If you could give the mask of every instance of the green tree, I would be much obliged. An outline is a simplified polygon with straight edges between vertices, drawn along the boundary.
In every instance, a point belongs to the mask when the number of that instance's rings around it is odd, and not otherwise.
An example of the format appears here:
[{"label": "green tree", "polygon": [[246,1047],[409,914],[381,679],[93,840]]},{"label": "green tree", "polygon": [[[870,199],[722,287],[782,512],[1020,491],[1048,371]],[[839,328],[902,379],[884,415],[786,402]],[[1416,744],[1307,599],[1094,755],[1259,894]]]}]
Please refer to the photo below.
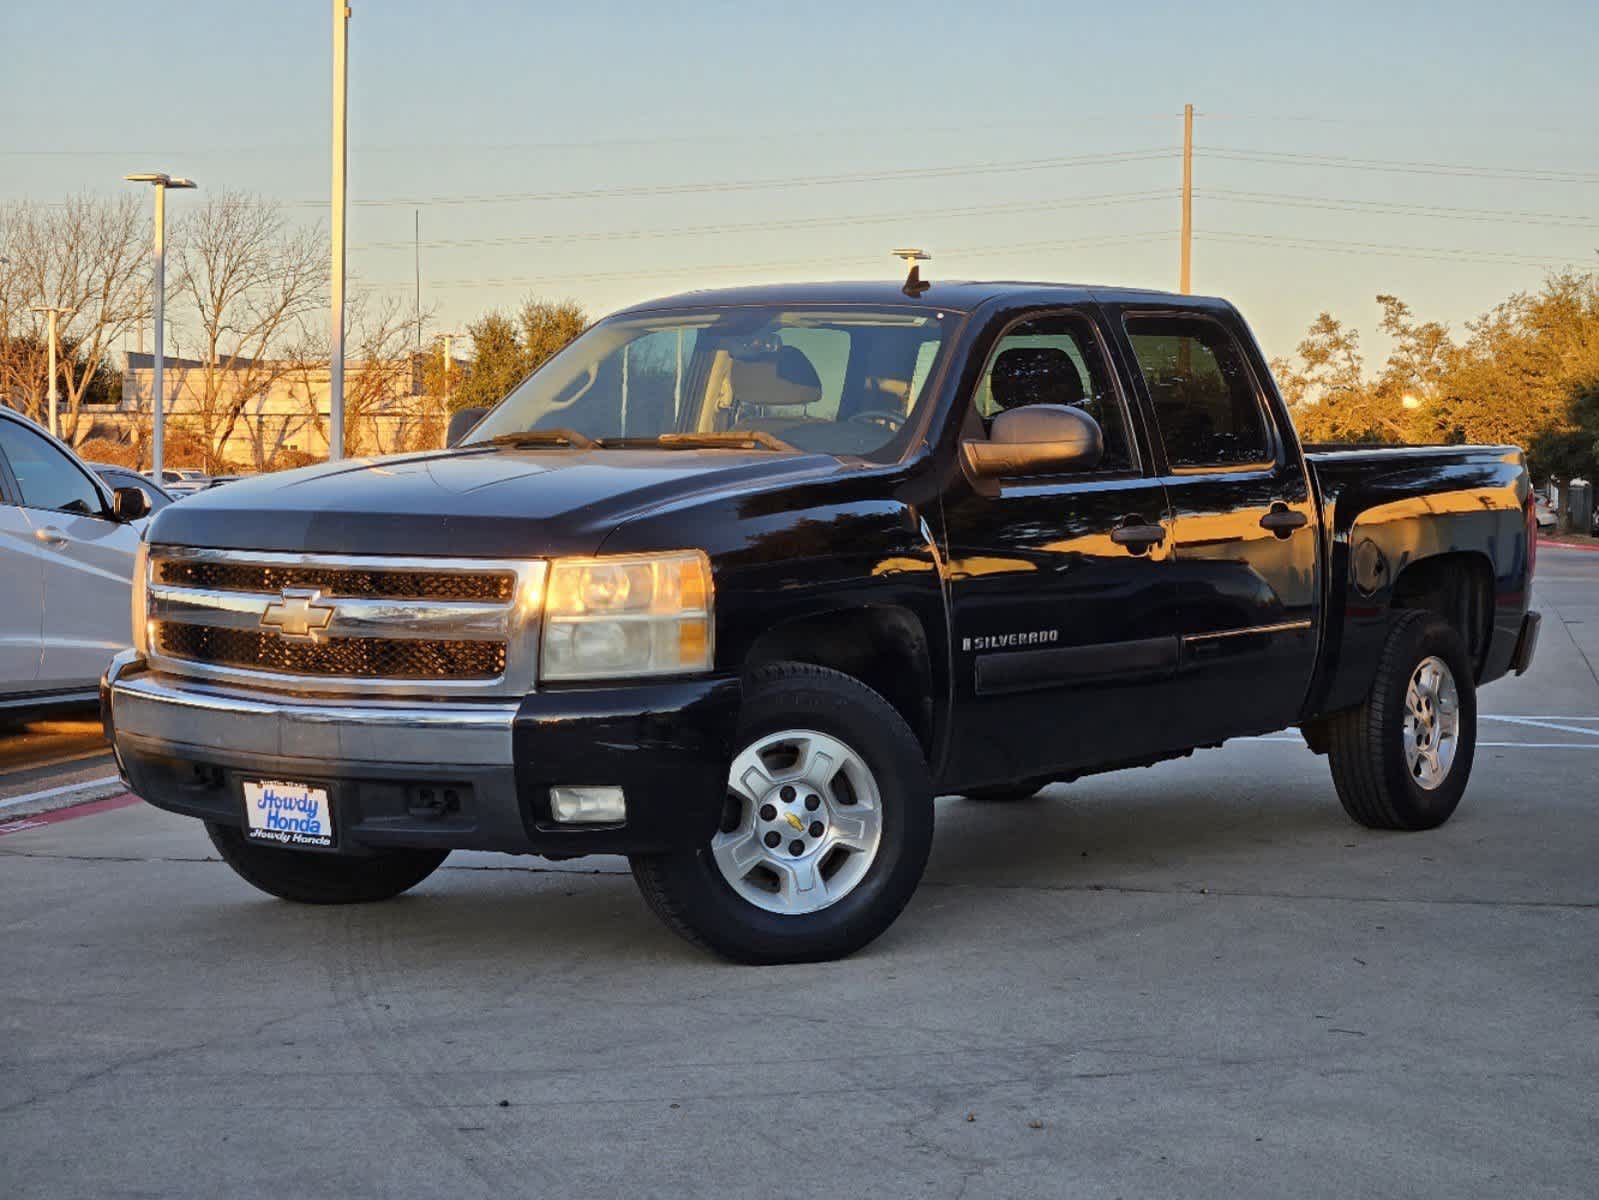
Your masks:
[{"label": "green tree", "polygon": [[1530,450],[1535,473],[1593,474],[1599,463],[1599,285],[1599,274],[1567,271],[1551,276],[1537,293],[1518,293],[1469,326],[1470,338],[1455,357],[1445,383],[1450,417],[1466,441],[1514,443]]},{"label": "green tree", "polygon": [[[451,365],[450,408],[491,407],[586,328],[589,320],[581,307],[573,301],[554,302],[529,298],[513,317],[500,312],[491,312],[468,325],[473,354],[467,362]],[[425,389],[435,394],[443,394],[442,363],[435,355],[426,367]]]},{"label": "green tree", "polygon": [[1312,323],[1296,349],[1297,363],[1279,360],[1273,365],[1299,432],[1307,441],[1366,442],[1401,440],[1407,435],[1406,414],[1400,398],[1367,382],[1359,331],[1346,326],[1330,313],[1322,311]]}]

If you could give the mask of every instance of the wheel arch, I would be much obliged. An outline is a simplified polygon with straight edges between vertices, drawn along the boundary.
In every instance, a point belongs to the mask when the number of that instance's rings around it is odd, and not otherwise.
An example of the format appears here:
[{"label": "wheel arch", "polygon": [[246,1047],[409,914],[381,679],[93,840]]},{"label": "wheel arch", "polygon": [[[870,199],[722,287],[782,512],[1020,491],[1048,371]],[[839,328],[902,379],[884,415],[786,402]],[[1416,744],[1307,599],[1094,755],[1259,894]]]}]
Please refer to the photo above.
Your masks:
[{"label": "wheel arch", "polygon": [[1486,554],[1473,551],[1453,551],[1410,561],[1398,574],[1391,589],[1390,610],[1420,609],[1438,614],[1461,634],[1477,677],[1481,676],[1492,632],[1494,609],[1494,584],[1492,564]]},{"label": "wheel arch", "polygon": [[753,639],[740,666],[745,678],[761,667],[775,662],[792,661],[830,668],[855,678],[883,696],[907,722],[932,763],[938,734],[938,691],[932,644],[920,618],[910,609],[890,602],[813,613],[776,624]]}]

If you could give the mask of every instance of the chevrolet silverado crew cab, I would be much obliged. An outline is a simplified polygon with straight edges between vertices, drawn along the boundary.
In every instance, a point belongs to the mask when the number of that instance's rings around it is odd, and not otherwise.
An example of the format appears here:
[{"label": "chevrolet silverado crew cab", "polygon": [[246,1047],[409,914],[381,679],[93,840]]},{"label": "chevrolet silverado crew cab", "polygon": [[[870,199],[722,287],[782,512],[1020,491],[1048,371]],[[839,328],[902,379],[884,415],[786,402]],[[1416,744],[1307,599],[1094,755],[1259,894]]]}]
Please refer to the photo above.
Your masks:
[{"label": "chevrolet silverado crew cab", "polygon": [[331,463],[204,492],[155,516],[136,575],[135,649],[115,662],[102,691],[121,771],[149,803],[203,820],[220,855],[243,879],[276,896],[315,904],[384,900],[420,883],[456,848],[570,857],[625,854],[646,900],[675,931],[734,960],[770,962],[835,958],[865,945],[896,919],[924,873],[939,794],[1008,801],[1045,786],[1294,726],[1331,761],[1334,788],[1351,818],[1374,829],[1426,830],[1451,817],[1473,767],[1477,686],[1529,665],[1539,621],[1527,608],[1534,553],[1532,495],[1521,452],[1511,446],[1312,450],[1301,446],[1256,343],[1235,309],[1217,299],[1047,284],[912,283],[777,286],[697,293],[633,307],[598,323],[528,378],[449,450]]}]

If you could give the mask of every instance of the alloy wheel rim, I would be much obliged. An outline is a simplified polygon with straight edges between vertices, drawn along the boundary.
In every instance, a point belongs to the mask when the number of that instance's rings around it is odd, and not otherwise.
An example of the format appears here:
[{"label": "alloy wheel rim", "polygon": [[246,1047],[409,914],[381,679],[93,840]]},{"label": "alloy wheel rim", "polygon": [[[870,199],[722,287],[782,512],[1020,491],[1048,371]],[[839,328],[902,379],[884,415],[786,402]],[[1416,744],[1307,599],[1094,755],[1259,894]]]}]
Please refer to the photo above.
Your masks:
[{"label": "alloy wheel rim", "polygon": [[1417,665],[1410,678],[1406,694],[1403,733],[1404,752],[1411,778],[1424,790],[1433,790],[1442,785],[1449,775],[1459,747],[1460,718],[1457,686],[1448,665],[1436,656],[1428,656]]},{"label": "alloy wheel rim", "polygon": [[789,915],[811,914],[838,903],[858,886],[877,857],[882,835],[882,796],[874,776],[861,755],[839,739],[817,731],[796,729],[763,735],[744,748],[733,761],[728,779],[728,806],[723,825],[710,844],[711,856],[726,883],[744,900],[768,912]]}]

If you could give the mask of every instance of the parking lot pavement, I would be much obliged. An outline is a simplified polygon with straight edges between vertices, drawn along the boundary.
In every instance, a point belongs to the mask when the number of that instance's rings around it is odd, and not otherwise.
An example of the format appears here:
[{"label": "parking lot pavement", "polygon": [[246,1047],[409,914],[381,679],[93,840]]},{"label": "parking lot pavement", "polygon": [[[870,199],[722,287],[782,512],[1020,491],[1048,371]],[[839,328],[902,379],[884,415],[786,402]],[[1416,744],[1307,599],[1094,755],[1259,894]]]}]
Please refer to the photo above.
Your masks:
[{"label": "parking lot pavement", "polygon": [[766,970],[725,966],[681,945],[648,914],[617,859],[564,863],[463,854],[411,896],[370,908],[295,908],[256,895],[216,861],[196,824],[138,805],[0,837],[0,1174],[7,1196],[780,1196],[1593,1197],[1599,1172],[1599,788],[1599,556],[1544,551],[1537,594],[1547,622],[1534,673],[1487,688],[1477,772],[1457,819],[1430,835],[1372,834],[1343,818],[1324,763],[1290,735],[1237,742],[1185,761],[1050,788],[1039,800],[1005,807],[944,799],[929,879],[897,926],[867,951],[843,963]]},{"label": "parking lot pavement", "polygon": [[121,791],[110,749],[103,738],[98,716],[92,714],[34,721],[19,725],[0,725],[0,823]]}]

